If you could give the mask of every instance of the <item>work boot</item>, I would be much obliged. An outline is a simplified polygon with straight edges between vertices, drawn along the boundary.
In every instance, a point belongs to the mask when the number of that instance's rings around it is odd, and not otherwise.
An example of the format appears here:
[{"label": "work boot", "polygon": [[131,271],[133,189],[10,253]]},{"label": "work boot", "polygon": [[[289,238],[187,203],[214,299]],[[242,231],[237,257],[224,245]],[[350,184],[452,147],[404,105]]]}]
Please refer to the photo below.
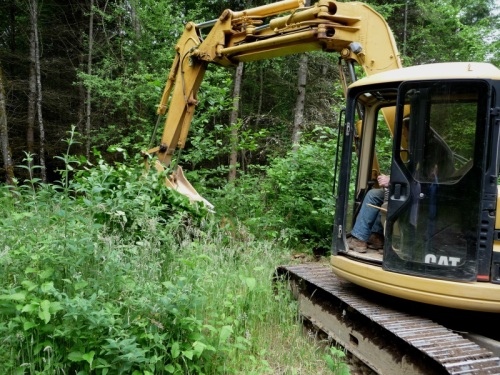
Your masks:
[{"label": "work boot", "polygon": [[367,242],[367,244],[368,248],[372,249],[377,250],[383,249],[384,245],[384,237],[382,234],[378,233],[372,233]]},{"label": "work boot", "polygon": [[351,236],[347,241],[348,245],[350,250],[353,250],[360,253],[366,253],[367,249],[367,243],[358,239],[353,236]]}]

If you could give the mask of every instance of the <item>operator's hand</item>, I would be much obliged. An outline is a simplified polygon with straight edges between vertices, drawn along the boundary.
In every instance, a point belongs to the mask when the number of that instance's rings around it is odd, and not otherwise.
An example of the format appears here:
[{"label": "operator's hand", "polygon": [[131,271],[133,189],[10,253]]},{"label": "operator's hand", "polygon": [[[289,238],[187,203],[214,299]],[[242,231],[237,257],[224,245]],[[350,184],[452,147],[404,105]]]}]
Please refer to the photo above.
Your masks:
[{"label": "operator's hand", "polygon": [[390,176],[384,175],[382,174],[377,177],[377,181],[380,187],[385,188],[389,187],[390,180]]}]

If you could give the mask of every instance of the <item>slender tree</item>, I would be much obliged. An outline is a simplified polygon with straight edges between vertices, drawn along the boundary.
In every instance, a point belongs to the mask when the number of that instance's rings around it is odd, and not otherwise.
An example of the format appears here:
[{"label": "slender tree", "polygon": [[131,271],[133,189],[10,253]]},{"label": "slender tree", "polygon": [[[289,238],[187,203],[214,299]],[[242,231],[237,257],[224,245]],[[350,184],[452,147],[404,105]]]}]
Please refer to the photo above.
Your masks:
[{"label": "slender tree", "polygon": [[307,75],[308,67],[308,57],[305,52],[300,58],[298,73],[297,95],[294,112],[294,117],[292,133],[292,149],[295,153],[299,146],[301,130],[304,122],[304,113],[306,94]]},{"label": "slender tree", "polygon": [[[92,105],[91,107],[92,95],[91,87],[90,84],[87,88],[86,97],[86,108],[85,112],[86,124],[85,128],[86,142],[86,146],[85,150],[87,159],[91,158],[90,157],[91,139],[91,115]],[[92,75],[92,69],[93,47],[94,38],[93,34],[94,28],[93,24],[94,22],[94,0],[90,0],[90,12],[89,23],[88,46],[87,69],[87,73],[90,78]]]},{"label": "slender tree", "polygon": [[240,62],[237,67],[235,74],[233,94],[233,108],[231,112],[230,118],[231,134],[231,148],[229,166],[229,171],[228,180],[231,181],[236,178],[237,160],[237,156],[238,152],[237,148],[238,142],[238,130],[237,123],[239,110],[240,106],[241,88],[243,73],[244,63]]},{"label": "slender tree", "polygon": [[36,113],[38,122],[40,142],[39,153],[39,159],[41,170],[41,179],[45,184],[47,181],[47,174],[45,156],[45,130],[42,113],[42,89],[41,78],[40,55],[40,47],[38,23],[39,11],[38,4],[38,0],[30,0],[29,6],[30,14],[30,19],[32,31],[31,33],[32,39],[30,45],[30,56],[32,60],[31,62],[34,66],[35,74],[36,96],[35,103],[36,101]]},{"label": "slender tree", "polygon": [[8,129],[7,122],[6,101],[5,90],[3,80],[3,76],[1,66],[0,69],[0,143],[3,158],[3,162],[5,173],[7,183],[13,185],[14,176],[14,172],[12,159],[9,144]]},{"label": "slender tree", "polygon": [[[301,130],[303,125],[304,119],[304,113],[306,94],[307,75],[308,69],[308,57],[307,53],[303,53],[300,57],[298,72],[297,96],[295,105],[293,126],[292,133],[292,149],[295,153],[299,146]],[[305,5],[308,6],[310,5],[310,0],[306,0]]]},{"label": "slender tree", "polygon": [[[26,135],[27,145],[27,150],[29,154],[35,154],[35,129],[37,97],[36,62],[36,35],[37,31],[32,25],[29,36],[29,67],[28,90],[27,117],[27,131]],[[29,158],[29,167],[32,167],[33,162],[33,158]]]}]

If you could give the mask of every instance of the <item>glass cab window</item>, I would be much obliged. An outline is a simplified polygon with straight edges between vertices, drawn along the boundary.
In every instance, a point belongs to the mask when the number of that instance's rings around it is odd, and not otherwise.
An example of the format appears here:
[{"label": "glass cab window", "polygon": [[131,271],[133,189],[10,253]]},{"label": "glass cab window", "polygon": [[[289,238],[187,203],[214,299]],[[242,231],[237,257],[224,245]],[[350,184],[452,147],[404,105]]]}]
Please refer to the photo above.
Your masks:
[{"label": "glass cab window", "polygon": [[474,280],[477,275],[477,253],[478,231],[480,220],[484,146],[485,142],[485,125],[487,118],[487,97],[488,87],[484,82],[465,82],[407,83],[400,88],[398,110],[398,126],[391,169],[391,182],[386,231],[386,243],[384,255],[384,268],[393,271],[452,279]]}]

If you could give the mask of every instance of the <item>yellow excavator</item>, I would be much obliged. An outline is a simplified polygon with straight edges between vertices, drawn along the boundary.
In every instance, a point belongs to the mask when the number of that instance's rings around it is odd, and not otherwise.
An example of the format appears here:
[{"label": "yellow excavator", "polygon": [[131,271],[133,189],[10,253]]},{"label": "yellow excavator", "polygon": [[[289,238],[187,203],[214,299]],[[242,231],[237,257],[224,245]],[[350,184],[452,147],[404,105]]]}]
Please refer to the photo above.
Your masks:
[{"label": "yellow excavator", "polygon": [[[365,3],[321,0],[307,8],[302,0],[286,0],[237,12],[226,9],[218,19],[198,24],[188,23],[175,47],[176,53],[158,110],[159,118],[166,117],[160,144],[144,153],[147,160],[156,155],[155,167],[162,172],[169,165],[174,171],[165,184],[195,200],[212,207],[186,180],[179,165],[170,166],[175,152],[184,148],[197,101],[197,94],[207,66],[212,63],[228,67],[247,62],[312,51],[334,52],[340,55],[340,75],[346,96],[346,111],[340,113],[338,175],[331,261],[329,267],[313,263],[278,267],[276,276],[286,275],[299,301],[301,314],[378,374],[500,374],[500,344],[491,344],[491,328],[486,339],[468,324],[480,322],[479,326],[494,327],[500,307],[500,194],[497,183],[500,160],[500,70],[488,63],[448,63],[402,68],[398,51],[390,29],[384,19]],[[378,189],[377,178],[382,173],[390,175],[390,185],[385,190],[383,204],[374,206],[379,213],[385,243],[381,249],[368,249],[364,252],[350,250],[348,241],[354,226],[367,203],[364,199],[372,189]],[[360,66],[366,77],[357,81],[355,65]],[[392,148],[388,151],[382,147],[389,132]],[[452,329],[464,332],[458,334],[448,328],[452,321],[459,321]],[[437,313],[431,317],[420,316],[429,310]],[[457,311],[484,315],[459,315]]]},{"label": "yellow excavator", "polygon": [[[358,285],[386,294],[424,303],[466,310],[500,312],[500,217],[497,213],[500,203],[497,181],[500,157],[500,70],[487,63],[444,63],[402,68],[399,54],[390,28],[380,15],[364,3],[321,0],[307,8],[302,0],[287,0],[241,11],[225,10],[218,19],[198,24],[188,22],[175,48],[175,56],[158,109],[158,115],[166,117],[160,144],[144,153],[148,157],[156,154],[156,169],[163,170],[169,166],[176,151],[183,149],[198,100],[197,93],[208,65],[212,63],[228,67],[247,62],[312,51],[339,53],[341,78],[346,94],[346,110],[342,118],[336,213],[334,221],[331,266],[335,274]],[[384,193],[385,201],[379,208],[384,234],[384,248],[361,253],[351,250],[347,241],[369,190],[379,188],[375,179],[383,172],[390,175],[390,184]],[[212,207],[185,179],[178,165],[165,183],[194,200]],[[380,156],[379,141],[384,137],[382,127],[388,128],[392,139],[392,151]],[[357,80],[354,65],[362,67],[365,77]]]}]

